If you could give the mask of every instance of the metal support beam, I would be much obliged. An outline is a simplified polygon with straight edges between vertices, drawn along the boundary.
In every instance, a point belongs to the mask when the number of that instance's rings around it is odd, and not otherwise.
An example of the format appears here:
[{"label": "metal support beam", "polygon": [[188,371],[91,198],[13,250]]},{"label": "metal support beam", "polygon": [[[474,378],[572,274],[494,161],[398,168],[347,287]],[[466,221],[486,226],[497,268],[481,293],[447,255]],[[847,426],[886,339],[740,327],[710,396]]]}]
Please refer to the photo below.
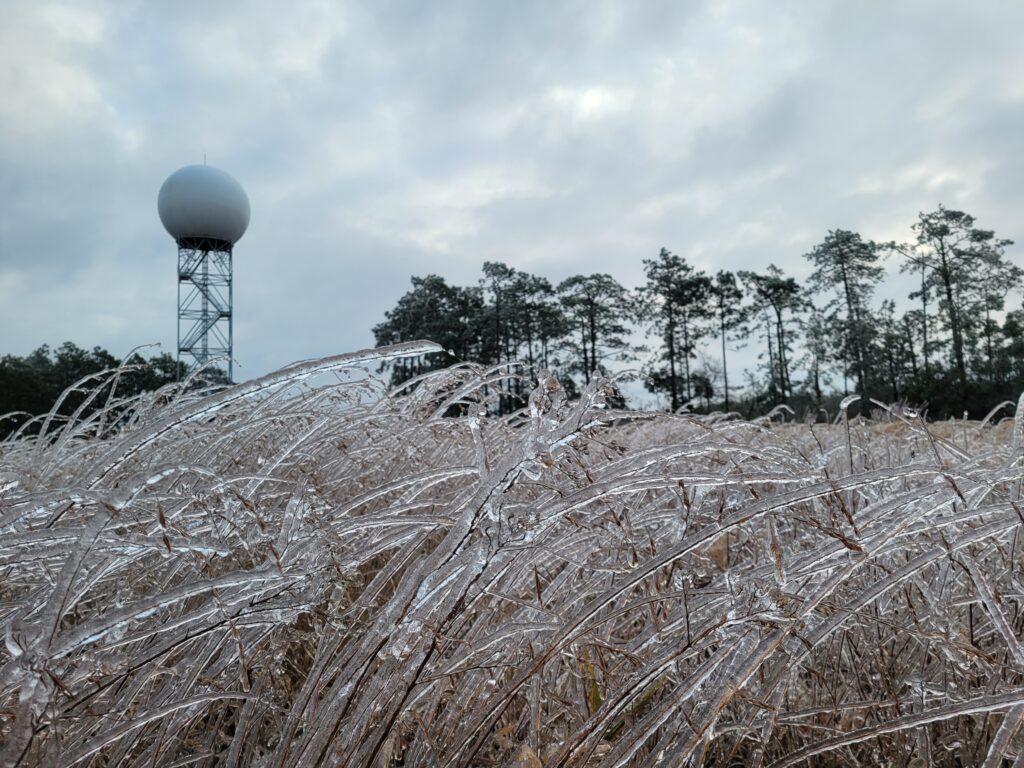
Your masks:
[{"label": "metal support beam", "polygon": [[178,363],[185,361],[190,371],[213,360],[223,360],[219,367],[226,367],[227,381],[233,381],[232,244],[226,241],[207,238],[183,238],[178,240]]}]

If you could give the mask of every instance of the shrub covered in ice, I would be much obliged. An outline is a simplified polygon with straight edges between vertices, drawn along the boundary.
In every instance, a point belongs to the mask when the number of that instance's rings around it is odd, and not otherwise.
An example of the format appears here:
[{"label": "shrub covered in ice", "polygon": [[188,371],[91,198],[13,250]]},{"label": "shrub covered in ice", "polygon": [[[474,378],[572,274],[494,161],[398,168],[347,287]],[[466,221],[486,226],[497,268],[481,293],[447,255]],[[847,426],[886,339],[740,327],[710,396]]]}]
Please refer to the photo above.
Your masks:
[{"label": "shrub covered in ice", "polygon": [[28,430],[0,446],[0,761],[3,765],[544,766],[624,765],[981,764],[1024,755],[1017,731],[1024,716],[1021,545],[1021,424],[893,422],[810,425],[607,410],[600,379],[572,404],[547,374],[520,414],[488,416],[496,373],[463,366],[430,375],[397,393],[381,392],[372,378],[344,377],[345,370],[435,348],[419,343],[306,363],[215,394],[166,393],[108,407],[71,423]]}]

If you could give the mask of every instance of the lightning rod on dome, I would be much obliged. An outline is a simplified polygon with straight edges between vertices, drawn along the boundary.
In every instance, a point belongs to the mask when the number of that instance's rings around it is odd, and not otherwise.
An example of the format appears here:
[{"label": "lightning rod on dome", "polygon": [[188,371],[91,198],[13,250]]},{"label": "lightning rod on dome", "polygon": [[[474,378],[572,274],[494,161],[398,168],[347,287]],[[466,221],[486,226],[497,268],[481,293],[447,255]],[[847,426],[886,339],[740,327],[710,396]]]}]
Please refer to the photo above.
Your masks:
[{"label": "lightning rod on dome", "polygon": [[178,282],[177,359],[186,361],[190,370],[216,359],[226,359],[228,382],[233,379],[233,247],[246,231],[250,218],[250,204],[244,189],[231,175],[207,164],[204,152],[204,164],[186,166],[169,175],[160,189],[157,204],[161,222],[178,246]]}]

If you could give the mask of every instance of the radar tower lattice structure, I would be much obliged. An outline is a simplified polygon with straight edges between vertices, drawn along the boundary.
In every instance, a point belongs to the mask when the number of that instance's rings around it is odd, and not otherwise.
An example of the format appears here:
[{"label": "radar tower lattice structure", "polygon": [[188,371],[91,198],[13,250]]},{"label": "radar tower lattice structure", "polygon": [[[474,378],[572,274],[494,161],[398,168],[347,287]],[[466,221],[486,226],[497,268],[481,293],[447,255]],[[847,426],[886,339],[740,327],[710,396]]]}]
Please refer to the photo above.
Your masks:
[{"label": "radar tower lattice structure", "polygon": [[187,361],[189,370],[218,359],[226,360],[228,381],[233,381],[233,332],[232,243],[214,238],[180,238],[178,242],[178,295],[177,362]]},{"label": "radar tower lattice structure", "polygon": [[176,171],[163,183],[158,198],[158,210],[162,223],[178,245],[178,267],[177,356],[179,372],[183,361],[189,371],[223,360],[228,382],[233,381],[233,248],[248,227],[250,213],[249,201],[243,189],[235,179],[223,171],[204,164],[187,166]]}]

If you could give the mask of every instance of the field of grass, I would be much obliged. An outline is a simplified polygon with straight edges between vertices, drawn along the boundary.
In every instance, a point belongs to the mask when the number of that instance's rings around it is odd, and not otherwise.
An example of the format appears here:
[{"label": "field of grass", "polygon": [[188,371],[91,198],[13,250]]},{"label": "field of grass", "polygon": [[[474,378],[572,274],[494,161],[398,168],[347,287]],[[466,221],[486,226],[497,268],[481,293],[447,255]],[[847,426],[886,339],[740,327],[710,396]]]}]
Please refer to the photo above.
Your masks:
[{"label": "field of grass", "polygon": [[525,411],[501,418],[486,415],[498,374],[465,366],[430,375],[402,392],[386,394],[374,378],[347,374],[432,345],[417,343],[301,364],[228,390],[202,395],[165,392],[126,403],[113,399],[86,418],[46,424],[0,444],[0,760],[3,766],[563,766],[1024,765],[1024,620],[1022,411],[1002,410],[986,421],[929,424],[895,414],[823,424],[612,411],[603,406],[608,382],[598,381],[577,402],[567,403],[557,382],[543,376]]}]

